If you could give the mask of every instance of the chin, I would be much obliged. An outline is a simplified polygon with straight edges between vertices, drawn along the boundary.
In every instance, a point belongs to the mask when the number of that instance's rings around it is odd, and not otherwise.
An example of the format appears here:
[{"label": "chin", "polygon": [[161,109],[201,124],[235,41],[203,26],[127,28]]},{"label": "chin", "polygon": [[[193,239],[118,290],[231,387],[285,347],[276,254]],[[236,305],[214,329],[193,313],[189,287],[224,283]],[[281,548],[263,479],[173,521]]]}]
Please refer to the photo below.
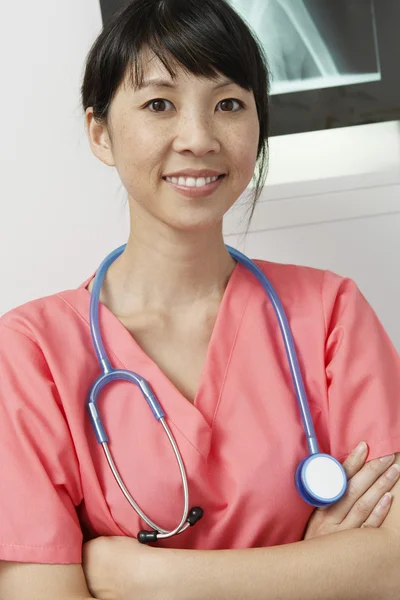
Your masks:
[{"label": "chin", "polygon": [[223,215],[215,215],[211,216],[205,216],[201,219],[197,219],[189,218],[185,220],[179,220],[179,221],[172,219],[164,222],[168,225],[173,229],[177,231],[186,232],[198,232],[210,230],[215,230],[215,228],[221,227]]}]

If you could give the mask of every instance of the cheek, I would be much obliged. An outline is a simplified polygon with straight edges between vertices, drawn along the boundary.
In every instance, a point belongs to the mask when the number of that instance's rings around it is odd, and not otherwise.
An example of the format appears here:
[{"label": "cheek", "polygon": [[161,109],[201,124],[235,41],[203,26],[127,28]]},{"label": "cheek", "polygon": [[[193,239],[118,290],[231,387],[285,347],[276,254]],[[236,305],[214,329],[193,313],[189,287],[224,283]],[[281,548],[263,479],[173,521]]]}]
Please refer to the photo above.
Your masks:
[{"label": "cheek", "polygon": [[259,140],[259,126],[258,121],[249,123],[246,127],[239,130],[232,141],[232,151],[234,154],[234,160],[237,170],[241,177],[247,177],[251,178],[254,172],[257,156],[257,152]]},{"label": "cheek", "polygon": [[118,140],[118,146],[115,152],[117,169],[123,184],[130,193],[139,188],[144,184],[148,185],[149,181],[153,183],[157,180],[157,176],[161,168],[161,161],[165,147],[165,139],[161,136],[159,131],[153,133],[148,129],[136,128],[125,132],[121,131]]}]

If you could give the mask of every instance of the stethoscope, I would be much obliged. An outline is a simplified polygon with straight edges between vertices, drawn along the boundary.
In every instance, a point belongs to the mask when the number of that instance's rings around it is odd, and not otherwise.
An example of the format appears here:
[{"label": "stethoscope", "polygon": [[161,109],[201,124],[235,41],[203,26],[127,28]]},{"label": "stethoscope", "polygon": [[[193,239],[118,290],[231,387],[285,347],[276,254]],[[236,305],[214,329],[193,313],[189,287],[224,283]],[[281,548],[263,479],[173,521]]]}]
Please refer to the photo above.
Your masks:
[{"label": "stethoscope", "polygon": [[[127,245],[123,245],[108,255],[101,264],[95,277],[90,300],[90,329],[95,350],[102,372],[91,387],[88,397],[88,409],[98,443],[102,445],[108,464],[122,492],[132,507],[151,530],[142,530],[138,532],[137,538],[140,543],[144,544],[171,537],[185,531],[188,527],[196,524],[203,516],[203,508],[196,506],[189,509],[189,497],[186,471],[178,446],[165,420],[165,415],[149,383],[137,373],[123,369],[113,369],[104,347],[99,326],[99,303],[100,291],[108,268],[122,253]],[[160,422],[172,446],[179,468],[183,487],[184,505],[182,517],[178,525],[171,531],[165,530],[146,516],[129,492],[116,466],[108,445],[108,439],[96,404],[101,390],[108,384],[118,380],[123,380],[133,383],[139,387],[156,420]],[[288,360],[308,446],[309,455],[300,462],[295,472],[295,483],[300,496],[310,505],[321,508],[326,507],[338,501],[345,493],[347,486],[347,478],[343,467],[335,458],[328,454],[320,453],[291,331],[282,305],[276,292],[268,279],[256,264],[234,248],[227,246],[231,257],[245,266],[253,273],[265,290],[274,308],[281,332]]]}]

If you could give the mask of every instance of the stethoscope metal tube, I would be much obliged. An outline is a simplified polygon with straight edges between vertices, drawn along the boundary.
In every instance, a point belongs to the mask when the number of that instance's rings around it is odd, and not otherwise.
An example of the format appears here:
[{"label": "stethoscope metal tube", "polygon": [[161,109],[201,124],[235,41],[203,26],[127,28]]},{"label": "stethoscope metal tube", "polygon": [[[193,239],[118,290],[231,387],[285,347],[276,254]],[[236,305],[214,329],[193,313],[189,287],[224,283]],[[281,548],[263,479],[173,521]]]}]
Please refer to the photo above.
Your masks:
[{"label": "stethoscope metal tube", "polygon": [[[190,526],[194,525],[203,515],[201,507],[193,507],[189,513],[189,496],[186,472],[181,454],[174,438],[165,420],[165,415],[156,397],[147,381],[139,375],[130,371],[113,369],[106,353],[100,332],[98,313],[100,290],[109,265],[121,254],[126,246],[122,246],[107,257],[101,265],[97,273],[92,291],[90,305],[90,328],[96,353],[103,372],[93,384],[90,390],[88,398],[88,409],[98,442],[102,445],[105,456],[116,481],[127,500],[137,513],[154,531],[150,532],[143,530],[138,533],[138,539],[142,544],[173,536],[184,531]],[[169,531],[154,523],[142,510],[136,502],[125,485],[114,461],[108,443],[108,439],[97,406],[97,401],[101,390],[109,383],[118,380],[124,380],[136,384],[142,393],[155,418],[161,423],[173,449],[178,464],[182,482],[184,499],[183,513],[180,521],[176,528]]]},{"label": "stethoscope metal tube", "polygon": [[[194,507],[189,510],[189,495],[187,477],[184,463],[175,439],[165,420],[165,415],[149,383],[138,374],[131,371],[113,368],[106,353],[101,336],[98,316],[100,292],[108,267],[126,249],[124,244],[106,257],[100,266],[95,278],[90,301],[90,328],[94,347],[102,372],[91,387],[88,395],[87,406],[98,443],[102,445],[105,456],[117,483],[127,500],[140,517],[153,531],[139,531],[137,538],[140,543],[155,542],[183,532],[202,518],[203,512],[202,507]],[[138,386],[156,420],[160,422],[175,454],[181,477],[183,489],[183,512],[179,524],[171,531],[166,530],[148,518],[127,489],[114,461],[108,443],[108,439],[97,406],[99,394],[106,385],[117,380],[125,380]],[[334,458],[327,454],[320,453],[303,381],[289,324],[279,297],[268,279],[256,264],[234,248],[227,246],[229,252],[233,258],[248,268],[260,282],[270,299],[278,321],[287,356],[309,450],[309,454],[299,465],[295,474],[296,487],[304,500],[314,506],[325,507],[339,500],[345,493],[347,486],[346,474],[341,464]]]},{"label": "stethoscope metal tube", "polygon": [[147,517],[133,498],[126,487],[122,479],[115,464],[107,443],[102,444],[108,463],[117,482],[120,488],[128,501],[142,519],[152,528],[158,532],[157,539],[167,538],[186,530],[190,523],[186,523],[189,510],[189,496],[187,479],[182,459],[175,441],[171,433],[169,428],[164,419],[159,419],[168,437],[173,448],[178,463],[182,481],[184,498],[184,504],[183,515],[179,524],[174,530],[170,531],[164,529]]}]

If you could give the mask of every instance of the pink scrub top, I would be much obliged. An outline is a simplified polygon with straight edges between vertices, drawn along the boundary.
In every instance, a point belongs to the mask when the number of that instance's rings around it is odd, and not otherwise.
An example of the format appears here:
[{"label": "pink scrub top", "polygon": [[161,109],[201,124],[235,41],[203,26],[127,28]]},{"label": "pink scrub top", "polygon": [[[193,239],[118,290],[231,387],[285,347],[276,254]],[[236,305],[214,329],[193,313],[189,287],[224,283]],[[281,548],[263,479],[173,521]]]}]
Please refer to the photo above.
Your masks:
[{"label": "pink scrub top", "polygon": [[[282,340],[273,308],[261,285],[247,269],[238,263],[229,281],[219,311],[194,404],[185,399],[153,361],[141,349],[122,324],[105,306],[100,306],[100,321],[106,347],[113,365],[138,372],[150,382],[164,410],[183,457],[188,475],[190,506],[203,506],[204,519],[181,535],[159,542],[164,547],[203,549],[247,548],[283,544],[301,540],[312,508],[299,497],[294,484],[295,469],[307,452],[305,437]],[[87,391],[100,372],[89,330],[89,294],[86,281],[81,287],[27,303],[0,318],[0,560],[40,563],[81,563],[82,542],[97,536],[134,536],[145,526],[120,492],[94,434],[86,408]],[[287,313],[294,336],[321,450],[341,460],[363,439],[370,445],[369,459],[400,451],[400,358],[368,303],[352,281],[317,269],[256,261],[275,286]],[[115,460],[131,494],[150,518],[168,530],[176,526],[182,515],[182,487],[176,460],[162,427],[156,421],[137,387],[125,381],[106,387],[98,402]]]}]

